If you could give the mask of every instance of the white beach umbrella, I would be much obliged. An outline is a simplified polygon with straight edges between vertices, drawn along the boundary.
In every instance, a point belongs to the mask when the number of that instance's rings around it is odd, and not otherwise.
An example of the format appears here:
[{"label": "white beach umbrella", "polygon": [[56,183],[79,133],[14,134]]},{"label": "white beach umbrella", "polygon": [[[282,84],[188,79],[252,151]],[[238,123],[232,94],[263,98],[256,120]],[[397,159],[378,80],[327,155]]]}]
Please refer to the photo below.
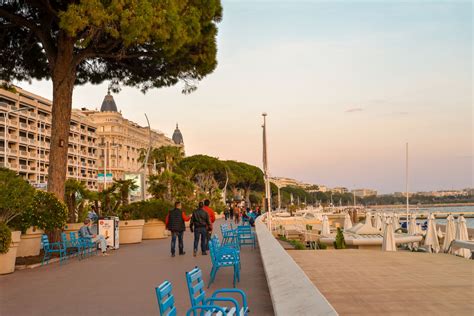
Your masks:
[{"label": "white beach umbrella", "polygon": [[[409,236],[410,235],[419,235],[419,227],[416,222],[416,214],[411,214],[411,215],[409,218],[408,227],[407,227]],[[409,243],[408,246],[411,249],[417,249],[419,245],[419,243],[417,242],[412,242],[414,243]]]},{"label": "white beach umbrella", "polygon": [[352,228],[352,223],[349,213],[347,213],[345,214],[344,225],[344,230],[346,231],[351,228]]},{"label": "white beach umbrella", "polygon": [[380,213],[378,213],[380,212],[376,213],[375,220],[375,228],[379,230],[380,231],[382,231],[382,217]]},{"label": "white beach umbrella", "polygon": [[383,233],[382,251],[395,251],[397,250],[395,240],[394,232],[393,227],[392,220],[393,219],[389,218],[386,221],[386,228],[384,234]]},{"label": "white beach umbrella", "polygon": [[427,245],[430,252],[434,251],[435,253],[439,253],[440,247],[439,242],[437,234],[435,218],[434,214],[430,214],[429,217],[428,222],[428,226],[425,238],[424,244],[426,247]]},{"label": "white beach umbrella", "polygon": [[456,232],[456,225],[455,225],[453,216],[450,213],[447,218],[445,236],[442,248],[443,252],[447,252],[451,243],[455,238]]},{"label": "white beach umbrella", "polygon": [[[463,216],[459,216],[457,220],[457,227],[456,231],[455,240],[467,241],[468,239],[468,233],[465,219]],[[463,257],[468,259],[471,257],[471,253],[470,249],[462,248],[455,251],[455,254]]]},{"label": "white beach umbrella", "polygon": [[393,218],[394,220],[393,224],[394,228],[394,231],[397,231],[400,227],[399,219],[399,215],[395,213],[394,214]]},{"label": "white beach umbrella", "polygon": [[416,221],[416,214],[411,214],[408,225],[408,234],[413,235],[418,234],[418,229]]},{"label": "white beach umbrella", "polygon": [[373,227],[372,220],[372,216],[371,212],[367,212],[366,215],[365,223],[368,224],[366,223],[370,224],[371,227]]},{"label": "white beach umbrella", "polygon": [[329,236],[330,234],[330,228],[328,219],[327,215],[324,215],[323,217],[322,226],[321,235],[324,236]]}]

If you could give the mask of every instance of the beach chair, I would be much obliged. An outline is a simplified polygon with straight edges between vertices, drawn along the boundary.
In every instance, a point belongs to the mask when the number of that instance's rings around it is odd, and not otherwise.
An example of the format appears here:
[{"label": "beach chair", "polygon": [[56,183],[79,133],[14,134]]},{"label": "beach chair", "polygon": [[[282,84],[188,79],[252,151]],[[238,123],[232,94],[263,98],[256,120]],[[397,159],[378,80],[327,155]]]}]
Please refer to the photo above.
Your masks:
[{"label": "beach chair", "polygon": [[240,281],[240,254],[238,250],[231,247],[218,247],[218,244],[211,237],[211,241],[209,243],[210,254],[212,265],[208,287],[212,284],[219,269],[225,267],[233,267],[233,285],[235,288],[236,281]]},{"label": "beach chair", "polygon": [[50,243],[47,235],[43,234],[41,238],[41,242],[44,252],[43,261],[42,259],[42,264],[43,266],[45,262],[48,264],[51,257],[53,253],[58,253],[60,256],[60,264],[61,266],[62,262],[67,260],[66,249],[61,242],[58,242]]},{"label": "beach chair", "polygon": [[[210,297],[206,298],[206,293],[204,290],[204,282],[202,279],[202,271],[197,266],[194,269],[186,273],[186,280],[192,307],[211,305],[218,303],[230,303],[232,307],[221,307],[225,310],[225,315],[238,315],[242,316],[246,315],[249,311],[246,294],[241,289],[220,289],[215,291]],[[242,306],[235,298],[219,296],[223,294],[236,294],[240,296],[242,302]]]},{"label": "beach chair", "polygon": [[[175,301],[174,296],[172,293],[172,284],[168,281],[164,281],[162,284],[155,288],[155,293],[157,298],[160,314],[162,316],[177,316],[177,310],[175,306]],[[193,306],[187,311],[186,315],[206,315],[204,316],[217,315],[222,316],[226,315],[225,310],[219,306],[213,305],[203,305],[199,306]],[[200,313],[196,312],[200,311]]]}]

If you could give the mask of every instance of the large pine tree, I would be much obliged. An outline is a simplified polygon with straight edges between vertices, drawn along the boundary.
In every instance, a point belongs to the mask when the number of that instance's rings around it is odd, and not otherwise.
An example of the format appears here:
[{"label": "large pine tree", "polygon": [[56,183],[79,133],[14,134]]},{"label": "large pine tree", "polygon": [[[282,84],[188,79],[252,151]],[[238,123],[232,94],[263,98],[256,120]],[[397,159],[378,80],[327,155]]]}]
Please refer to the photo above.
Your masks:
[{"label": "large pine tree", "polygon": [[217,22],[221,21],[222,11],[220,0],[75,0],[71,1],[53,0],[0,0],[0,79],[8,83],[14,80],[51,79],[53,84],[52,128],[49,162],[48,189],[60,199],[64,199],[64,185],[66,177],[68,141],[73,89],[76,84],[110,82],[112,89],[116,90],[122,85],[137,87],[144,91],[154,87],[171,86],[180,81],[184,82],[184,92],[191,92],[195,87],[194,83],[213,71],[216,66],[216,49]]}]

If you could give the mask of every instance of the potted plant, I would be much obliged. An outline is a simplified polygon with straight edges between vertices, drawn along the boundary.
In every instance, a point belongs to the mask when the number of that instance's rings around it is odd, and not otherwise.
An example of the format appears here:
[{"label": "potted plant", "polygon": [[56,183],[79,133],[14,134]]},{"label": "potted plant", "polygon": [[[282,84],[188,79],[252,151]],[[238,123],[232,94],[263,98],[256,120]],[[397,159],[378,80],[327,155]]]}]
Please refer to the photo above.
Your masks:
[{"label": "potted plant", "polygon": [[143,231],[143,239],[153,239],[166,238],[169,236],[166,232],[165,220],[168,213],[173,207],[172,203],[162,200],[153,199],[141,203],[140,207],[145,223]]},{"label": "potted plant", "polygon": [[32,201],[33,194],[35,190],[24,180],[14,172],[4,168],[0,168],[0,274],[5,274],[14,272],[15,268],[16,254],[21,238],[21,231],[11,231],[11,227],[10,223],[23,213],[26,208],[28,208]]},{"label": "potted plant", "polygon": [[36,226],[34,219],[34,214],[33,207],[30,205],[21,215],[17,217],[11,222],[11,226],[15,227],[21,231],[21,241],[19,246],[17,250],[16,257],[21,257],[36,256],[40,255],[41,237],[44,232],[43,230]]},{"label": "potted plant", "polygon": [[144,202],[137,202],[121,207],[118,214],[120,219],[119,226],[119,240],[120,244],[125,244],[140,243],[143,238],[143,229],[145,222],[141,213],[138,205]]}]

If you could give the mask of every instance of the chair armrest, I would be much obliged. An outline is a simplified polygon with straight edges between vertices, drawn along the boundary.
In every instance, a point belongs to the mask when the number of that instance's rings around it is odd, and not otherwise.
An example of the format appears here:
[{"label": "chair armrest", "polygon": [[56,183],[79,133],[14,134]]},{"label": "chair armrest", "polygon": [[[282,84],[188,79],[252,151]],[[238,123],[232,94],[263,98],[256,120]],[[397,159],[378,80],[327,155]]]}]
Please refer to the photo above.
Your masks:
[{"label": "chair armrest", "polygon": [[214,302],[230,302],[234,304],[237,311],[241,310],[240,309],[240,306],[237,300],[233,298],[227,297],[216,297],[212,296],[212,297],[205,299],[203,303],[205,305],[214,305]]},{"label": "chair armrest", "polygon": [[219,315],[225,316],[226,315],[225,311],[222,307],[218,306],[200,305],[202,306],[195,306],[191,308],[187,311],[186,316],[190,316],[195,314],[193,313],[199,311],[197,310],[206,311],[217,311],[222,314]]},{"label": "chair armrest", "polygon": [[211,297],[213,298],[217,296],[216,295],[223,293],[236,293],[241,295],[242,299],[243,308],[247,311],[248,310],[247,299],[246,295],[242,290],[238,289],[229,289],[225,288],[223,289],[219,289],[214,292]]}]

